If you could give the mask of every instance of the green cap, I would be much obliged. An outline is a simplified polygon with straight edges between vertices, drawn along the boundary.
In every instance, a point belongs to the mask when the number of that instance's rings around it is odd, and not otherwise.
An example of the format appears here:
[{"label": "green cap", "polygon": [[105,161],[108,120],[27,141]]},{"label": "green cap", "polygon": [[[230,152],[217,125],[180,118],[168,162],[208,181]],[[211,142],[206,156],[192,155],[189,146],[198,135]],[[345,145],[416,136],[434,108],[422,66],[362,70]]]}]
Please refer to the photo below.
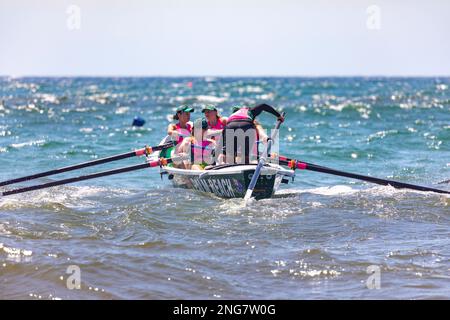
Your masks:
[{"label": "green cap", "polygon": [[217,108],[213,105],[208,105],[206,106],[202,109],[203,114],[206,110],[214,111],[217,111]]},{"label": "green cap", "polygon": [[203,129],[207,129],[208,127],[208,123],[206,119],[204,118],[200,118],[202,119],[198,119],[194,122],[193,126],[193,130],[200,127]]},{"label": "green cap", "polygon": [[194,108],[191,107],[187,105],[183,105],[179,106],[176,110],[176,112],[174,116],[172,117],[176,120],[178,120],[178,113],[181,112],[190,112],[188,113],[194,112]]}]

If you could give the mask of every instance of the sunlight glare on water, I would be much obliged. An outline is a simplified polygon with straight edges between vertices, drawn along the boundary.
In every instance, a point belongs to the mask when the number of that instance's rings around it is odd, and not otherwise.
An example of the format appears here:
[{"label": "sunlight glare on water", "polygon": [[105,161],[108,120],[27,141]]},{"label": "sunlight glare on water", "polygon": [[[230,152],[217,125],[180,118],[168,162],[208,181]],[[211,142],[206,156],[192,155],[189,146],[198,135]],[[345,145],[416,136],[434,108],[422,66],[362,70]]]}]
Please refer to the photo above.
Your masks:
[{"label": "sunlight glare on water", "polygon": [[[245,203],[242,199],[225,200],[191,190],[177,189],[154,168],[84,182],[0,198],[0,299],[381,299],[449,298],[450,224],[450,198],[446,195],[396,189],[309,171],[297,170],[294,183],[284,186],[273,198]],[[280,132],[280,154],[350,172],[449,189],[449,184],[435,184],[450,178],[450,95],[449,78],[214,78],[18,78],[0,77],[0,181],[129,151],[158,143],[165,134],[169,119],[179,104],[186,103],[197,108],[192,118],[201,116],[200,107],[206,103],[217,104],[222,114],[229,115],[232,105],[244,103],[252,105],[263,101],[288,114]],[[68,268],[75,265],[81,269],[81,286],[79,290],[67,290]],[[370,265],[381,269],[381,288],[373,291],[365,286]],[[143,159],[131,159],[78,171],[76,175],[141,163]],[[259,119],[267,130],[275,124],[273,116],[262,114]],[[139,129],[130,126],[137,114],[145,119],[147,123]],[[43,183],[72,176],[64,174],[36,180]]]}]

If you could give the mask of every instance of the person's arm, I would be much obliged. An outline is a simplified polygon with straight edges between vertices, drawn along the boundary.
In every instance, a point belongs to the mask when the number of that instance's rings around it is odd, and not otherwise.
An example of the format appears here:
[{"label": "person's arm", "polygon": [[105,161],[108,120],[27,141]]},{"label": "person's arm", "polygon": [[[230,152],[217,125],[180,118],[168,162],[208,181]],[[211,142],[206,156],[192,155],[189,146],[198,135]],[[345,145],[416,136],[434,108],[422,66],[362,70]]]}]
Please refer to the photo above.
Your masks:
[{"label": "person's arm", "polygon": [[268,137],[264,129],[263,128],[259,123],[258,125],[257,123],[256,128],[258,132],[260,142],[268,143],[267,142]]},{"label": "person's arm", "polygon": [[256,117],[264,111],[272,114],[278,118],[282,117],[280,116],[282,115],[271,106],[267,104],[263,103],[264,104],[260,104],[250,109],[250,110],[254,116],[255,117]]},{"label": "person's arm", "polygon": [[212,148],[215,148],[217,144],[215,140],[211,139],[207,139],[208,142],[210,142],[210,146],[208,147]]},{"label": "person's arm", "polygon": [[171,124],[168,125],[167,134],[171,136],[173,136],[171,135],[175,132],[177,132],[176,129],[175,125]]},{"label": "person's arm", "polygon": [[217,137],[221,135],[223,130],[221,129],[208,129],[205,133],[205,137]]},{"label": "person's arm", "polygon": [[221,120],[224,127],[225,127],[227,123],[227,119],[229,118],[225,117],[221,117]]},{"label": "person's arm", "polygon": [[191,140],[190,137],[185,137],[176,148],[176,154],[181,156],[189,153],[189,149],[191,144]]},{"label": "person's arm", "polygon": [[[186,157],[190,152],[191,141],[191,137],[187,137],[182,140],[182,142],[176,147],[175,151],[176,155],[182,157]],[[177,167],[185,169],[189,169],[190,167],[190,159],[186,158],[182,160],[177,160],[176,162]]]}]

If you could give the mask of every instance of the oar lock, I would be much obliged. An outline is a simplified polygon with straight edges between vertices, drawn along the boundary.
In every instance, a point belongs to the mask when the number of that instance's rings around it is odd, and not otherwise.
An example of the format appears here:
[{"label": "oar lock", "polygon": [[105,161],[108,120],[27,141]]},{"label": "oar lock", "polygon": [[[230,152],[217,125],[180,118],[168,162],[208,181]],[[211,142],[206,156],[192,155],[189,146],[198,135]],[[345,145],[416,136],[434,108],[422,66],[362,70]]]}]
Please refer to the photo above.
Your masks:
[{"label": "oar lock", "polygon": [[295,170],[297,167],[296,161],[293,159],[289,161],[288,164],[289,168],[293,170]]},{"label": "oar lock", "polygon": [[[297,163],[295,159],[290,159],[292,160],[288,160],[287,165],[290,169],[295,171],[297,168]],[[271,153],[269,156],[269,158],[276,160],[278,159],[279,161],[279,157],[277,153]]]},{"label": "oar lock", "polygon": [[160,163],[161,168],[163,166],[167,166],[168,162],[166,158],[161,157],[159,161]]},{"label": "oar lock", "polygon": [[149,146],[147,144],[145,147],[145,154],[148,158],[149,155],[153,153],[153,149]]}]

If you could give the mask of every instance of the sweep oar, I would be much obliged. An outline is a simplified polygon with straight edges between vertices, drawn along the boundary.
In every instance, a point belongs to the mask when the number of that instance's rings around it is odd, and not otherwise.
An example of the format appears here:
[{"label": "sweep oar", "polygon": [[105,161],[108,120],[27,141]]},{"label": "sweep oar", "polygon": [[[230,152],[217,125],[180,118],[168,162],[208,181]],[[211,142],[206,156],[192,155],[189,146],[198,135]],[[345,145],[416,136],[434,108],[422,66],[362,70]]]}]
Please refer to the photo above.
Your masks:
[{"label": "sweep oar", "polygon": [[27,181],[39,178],[66,172],[88,167],[106,163],[137,156],[148,155],[155,151],[166,149],[171,147],[176,144],[174,142],[170,142],[165,144],[153,147],[147,147],[130,152],[99,159],[78,164],[61,168],[51,170],[31,175],[0,182],[0,186],[4,186],[20,182]]},{"label": "sweep oar", "polygon": [[273,161],[278,159],[280,164],[289,166],[292,169],[296,169],[307,170],[324,173],[340,176],[361,180],[385,186],[389,185],[395,188],[403,188],[416,190],[421,191],[429,191],[444,194],[450,194],[450,191],[447,191],[423,186],[400,182],[392,180],[383,179],[347,172],[325,167],[310,163],[299,161],[300,160],[291,159],[281,156],[276,158],[272,158]]},{"label": "sweep oar", "polygon": [[107,176],[128,172],[137,170],[144,169],[151,167],[155,167],[171,163],[175,160],[182,159],[181,157],[174,157],[167,159],[163,158],[153,161],[148,162],[144,164],[135,165],[116,169],[85,175],[80,176],[51,182],[38,185],[11,190],[0,193],[1,196],[5,196],[27,192],[56,186],[63,185],[86,180]]},{"label": "sweep oar", "polygon": [[448,180],[442,181],[437,184],[443,184],[450,183],[450,179]]},{"label": "sweep oar", "polygon": [[[262,168],[266,162],[266,158],[268,154],[270,154],[271,149],[273,141],[275,138],[278,132],[278,130],[282,122],[281,120],[277,120],[277,122],[274,130],[271,137],[268,141],[267,145],[264,152],[260,158],[260,159],[253,175],[245,195],[244,198],[245,202],[251,198],[252,194],[257,182]],[[282,116],[283,118],[285,114],[283,111]]]}]

